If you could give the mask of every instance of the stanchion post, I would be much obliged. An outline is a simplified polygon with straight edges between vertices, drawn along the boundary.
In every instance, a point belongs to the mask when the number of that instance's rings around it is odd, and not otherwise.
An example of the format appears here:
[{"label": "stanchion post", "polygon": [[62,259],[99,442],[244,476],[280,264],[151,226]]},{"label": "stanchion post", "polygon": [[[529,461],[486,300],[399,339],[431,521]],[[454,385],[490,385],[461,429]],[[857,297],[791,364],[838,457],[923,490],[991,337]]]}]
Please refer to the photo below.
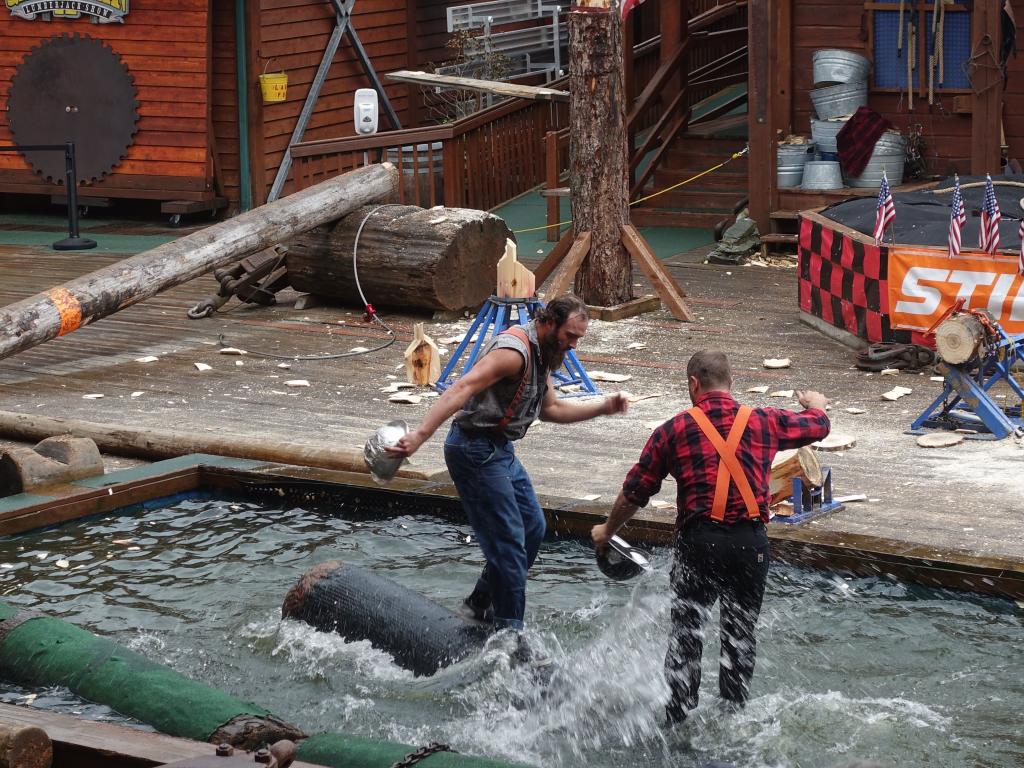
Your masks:
[{"label": "stanchion post", "polygon": [[97,244],[94,240],[80,237],[78,215],[77,180],[75,149],[75,142],[67,141],[64,147],[66,166],[66,182],[68,214],[69,237],[65,239],[55,242],[52,246],[54,250],[62,251],[75,250],[84,250],[95,248]]}]

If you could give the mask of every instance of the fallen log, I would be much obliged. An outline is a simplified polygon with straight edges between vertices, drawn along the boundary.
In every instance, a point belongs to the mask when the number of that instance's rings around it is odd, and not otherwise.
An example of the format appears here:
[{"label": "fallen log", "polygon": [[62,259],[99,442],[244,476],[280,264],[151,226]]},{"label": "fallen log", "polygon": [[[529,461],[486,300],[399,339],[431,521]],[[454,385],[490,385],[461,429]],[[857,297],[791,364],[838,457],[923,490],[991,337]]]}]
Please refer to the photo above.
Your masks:
[{"label": "fallen log", "polygon": [[[352,472],[368,473],[361,449],[348,449],[334,444],[281,442],[247,435],[224,433],[199,433],[185,430],[153,429],[82,421],[0,411],[0,437],[33,443],[51,436],[68,434],[92,439],[101,451],[109,454],[150,459],[163,459],[199,453]],[[396,476],[417,479],[433,479],[444,474],[440,467],[435,471],[403,465]]]},{"label": "fallen log", "polygon": [[[286,262],[290,284],[297,290],[362,307],[356,276],[365,296],[375,305],[413,307],[440,310],[458,310],[477,307],[495,291],[496,265],[504,252],[506,239],[515,237],[501,218],[481,211],[455,208],[423,209],[415,206],[389,205],[376,209],[368,205],[333,224],[317,227],[288,241]],[[353,250],[358,232],[358,246],[354,270]]]},{"label": "fallen log", "polygon": [[793,494],[792,479],[797,478],[814,487],[820,487],[823,481],[823,476],[820,464],[814,450],[807,446],[798,449],[788,450],[778,452],[771,467],[770,482],[771,504],[775,504]]},{"label": "fallen log", "polygon": [[397,194],[398,174],[392,165],[385,163],[355,170],[91,273],[32,297],[0,309],[0,359],[70,332],[154,295],[251,254],[287,240],[308,229],[342,217],[365,204]]},{"label": "fallen log", "polygon": [[0,723],[0,768],[51,768],[53,752],[52,745],[46,732],[41,728],[34,726],[12,725]]}]

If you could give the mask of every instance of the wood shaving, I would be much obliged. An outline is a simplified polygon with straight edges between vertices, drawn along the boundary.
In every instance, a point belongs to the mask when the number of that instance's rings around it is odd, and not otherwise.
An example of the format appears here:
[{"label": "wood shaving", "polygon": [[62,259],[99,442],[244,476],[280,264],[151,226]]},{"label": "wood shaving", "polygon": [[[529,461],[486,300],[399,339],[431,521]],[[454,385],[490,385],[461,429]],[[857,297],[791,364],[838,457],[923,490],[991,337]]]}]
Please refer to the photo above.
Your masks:
[{"label": "wood shaving", "polygon": [[794,394],[794,390],[790,389],[786,390],[780,390],[769,393],[769,397],[778,397],[791,398]]},{"label": "wood shaving", "polygon": [[847,413],[856,415],[866,413],[866,410],[861,408],[851,406],[844,409]]},{"label": "wood shaving", "polygon": [[780,359],[774,358],[763,359],[763,367],[770,369],[780,369],[789,368],[791,365],[791,360],[788,358],[782,358]]},{"label": "wood shaving", "polygon": [[888,375],[899,375],[900,370],[895,368],[888,368],[880,371],[879,374],[883,376]]},{"label": "wood shaving", "polygon": [[219,350],[219,354],[228,355],[244,355],[249,353],[247,351],[232,347],[224,347]]},{"label": "wood shaving", "polygon": [[89,394],[82,395],[82,399],[99,399],[104,397],[104,394],[98,393],[93,393]]},{"label": "wood shaving", "polygon": [[748,388],[744,391],[748,393],[753,393],[764,394],[768,392],[769,388],[768,386],[756,386]]},{"label": "wood shaving", "polygon": [[212,367],[206,363],[196,362],[193,366],[199,371],[206,371],[211,370]]},{"label": "wood shaving", "polygon": [[294,380],[289,380],[284,382],[286,386],[295,388],[296,387],[309,387],[310,385],[309,381],[304,379],[298,379]]},{"label": "wood shaving", "polygon": [[156,356],[151,355],[138,358],[135,361],[139,363],[150,363],[158,361],[160,359]]},{"label": "wood shaving", "polygon": [[897,386],[891,390],[881,395],[881,398],[886,400],[895,401],[904,396],[911,394],[913,390],[909,388]]},{"label": "wood shaving", "polygon": [[404,392],[399,392],[388,398],[389,402],[404,404],[418,404],[422,399],[420,395]]},{"label": "wood shaving", "polygon": [[602,371],[593,371],[588,374],[590,379],[593,381],[616,383],[624,382],[632,379],[632,376],[628,374],[618,374]]}]

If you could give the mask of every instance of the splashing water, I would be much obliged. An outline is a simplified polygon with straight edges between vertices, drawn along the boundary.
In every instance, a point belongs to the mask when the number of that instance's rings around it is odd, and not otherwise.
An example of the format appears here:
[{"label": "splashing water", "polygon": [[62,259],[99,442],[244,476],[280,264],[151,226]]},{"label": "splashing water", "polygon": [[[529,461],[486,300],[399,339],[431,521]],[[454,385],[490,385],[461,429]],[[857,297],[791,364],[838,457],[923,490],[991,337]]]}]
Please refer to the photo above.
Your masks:
[{"label": "splashing water", "polygon": [[[530,580],[526,634],[495,634],[481,652],[428,678],[414,678],[381,650],[278,617],[280,601],[299,575],[314,564],[335,558],[368,567],[453,608],[473,584],[482,562],[466,526],[415,516],[353,522],[302,509],[273,509],[240,502],[202,501],[130,516],[107,516],[0,541],[0,587],[7,602],[44,610],[119,641],[196,679],[258,702],[309,730],[335,730],[415,744],[441,739],[463,752],[549,767],[638,765],[688,768],[716,760],[747,768],[826,768],[857,757],[891,765],[963,766],[1024,764],[1018,714],[1024,706],[1024,637],[1020,611],[1009,602],[915,588],[885,579],[854,579],[774,565],[758,630],[758,662],[748,707],[734,715],[720,712],[717,699],[717,610],[707,626],[700,705],[683,727],[666,728],[663,709],[668,693],[662,672],[668,632],[670,551],[653,552],[654,573],[629,583],[609,583],[598,573],[586,544],[567,540],[546,543]],[[32,690],[0,683],[0,700],[106,719],[124,720],[61,689]]]}]

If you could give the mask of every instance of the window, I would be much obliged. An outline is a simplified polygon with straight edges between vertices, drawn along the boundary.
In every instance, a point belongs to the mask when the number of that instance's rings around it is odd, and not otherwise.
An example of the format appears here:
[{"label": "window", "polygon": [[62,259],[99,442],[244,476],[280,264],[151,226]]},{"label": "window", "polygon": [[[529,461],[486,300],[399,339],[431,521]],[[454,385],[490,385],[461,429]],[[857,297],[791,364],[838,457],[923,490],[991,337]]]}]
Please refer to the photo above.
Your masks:
[{"label": "window", "polygon": [[[971,84],[964,66],[970,56],[971,44],[971,14],[965,0],[947,1],[943,13],[939,14],[942,29],[940,52],[941,61],[936,60],[929,73],[929,58],[935,55],[935,37],[933,30],[936,3],[932,1],[906,0],[903,5],[903,27],[902,40],[899,33],[900,21],[899,0],[882,0],[866,3],[865,8],[870,12],[868,30],[873,62],[873,91],[907,91],[909,82],[920,96],[930,92],[970,92]],[[908,72],[910,55],[913,48],[913,69]]]}]

